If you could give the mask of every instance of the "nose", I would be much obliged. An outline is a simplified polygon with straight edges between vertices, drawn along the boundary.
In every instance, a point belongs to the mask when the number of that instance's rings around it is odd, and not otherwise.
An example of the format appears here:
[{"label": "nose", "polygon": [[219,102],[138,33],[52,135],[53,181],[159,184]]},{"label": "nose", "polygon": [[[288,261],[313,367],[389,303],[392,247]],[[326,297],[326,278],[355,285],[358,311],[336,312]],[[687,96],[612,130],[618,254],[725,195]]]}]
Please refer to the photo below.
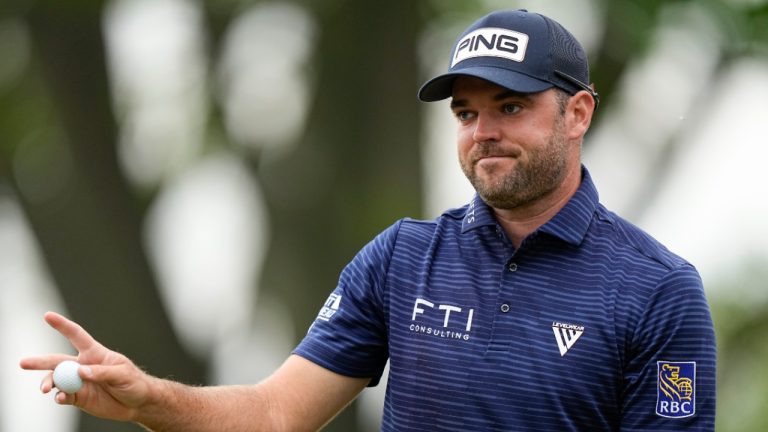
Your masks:
[{"label": "nose", "polygon": [[475,123],[475,128],[473,132],[473,138],[475,142],[479,143],[491,141],[499,141],[501,138],[501,126],[498,118],[489,113],[478,113]]}]

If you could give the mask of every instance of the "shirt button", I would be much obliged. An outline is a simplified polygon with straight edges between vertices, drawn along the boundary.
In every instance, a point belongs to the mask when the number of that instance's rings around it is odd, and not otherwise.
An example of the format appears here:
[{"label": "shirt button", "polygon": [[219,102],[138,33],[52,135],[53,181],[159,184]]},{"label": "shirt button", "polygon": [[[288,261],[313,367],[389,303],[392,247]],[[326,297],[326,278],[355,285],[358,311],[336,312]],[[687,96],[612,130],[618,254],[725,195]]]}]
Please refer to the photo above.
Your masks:
[{"label": "shirt button", "polygon": [[509,264],[508,268],[510,272],[515,272],[518,270],[518,266],[515,262]]},{"label": "shirt button", "polygon": [[505,303],[500,306],[500,308],[501,312],[505,313],[509,312],[510,308],[511,307],[507,304]]}]

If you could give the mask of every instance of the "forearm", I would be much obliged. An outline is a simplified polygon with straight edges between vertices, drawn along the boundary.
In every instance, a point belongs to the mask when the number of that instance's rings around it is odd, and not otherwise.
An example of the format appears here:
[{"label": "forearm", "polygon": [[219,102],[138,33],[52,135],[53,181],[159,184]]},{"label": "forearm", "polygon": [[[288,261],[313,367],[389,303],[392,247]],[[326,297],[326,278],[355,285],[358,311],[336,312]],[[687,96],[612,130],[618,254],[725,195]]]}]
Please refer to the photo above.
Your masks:
[{"label": "forearm", "polygon": [[318,430],[364,389],[371,379],[350,377],[340,375],[296,355],[291,355],[276,372],[259,384],[247,386],[192,387],[148,375],[122,354],[109,350],[95,340],[78,324],[56,313],[46,313],[45,320],[66,337],[79,352],[77,357],[61,354],[52,354],[22,359],[19,364],[23,369],[48,371],[39,389],[45,394],[55,389],[51,371],[63,360],[76,360],[83,365],[77,372],[85,384],[76,394],[58,392],[55,397],[56,403],[76,406],[89,414],[106,419],[135,422],[152,431],[251,431]]},{"label": "forearm", "polygon": [[220,431],[272,431],[284,429],[277,422],[270,399],[259,386],[236,386],[194,387],[166,380],[154,378],[147,403],[138,410],[135,421],[150,430],[160,432],[182,431],[189,432]]}]

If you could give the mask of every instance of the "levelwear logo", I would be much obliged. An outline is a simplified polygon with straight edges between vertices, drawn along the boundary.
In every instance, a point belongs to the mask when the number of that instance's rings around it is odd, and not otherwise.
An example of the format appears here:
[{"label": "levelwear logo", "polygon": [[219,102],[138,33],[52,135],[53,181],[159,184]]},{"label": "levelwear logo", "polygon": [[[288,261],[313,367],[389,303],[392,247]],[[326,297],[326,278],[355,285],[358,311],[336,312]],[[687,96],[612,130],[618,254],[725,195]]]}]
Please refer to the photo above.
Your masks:
[{"label": "levelwear logo", "polygon": [[584,326],[557,322],[552,322],[552,329],[554,333],[560,353],[561,357],[565,355],[570,348],[571,348],[584,332]]},{"label": "levelwear logo", "polygon": [[457,45],[452,59],[451,68],[461,61],[471,58],[487,56],[505,58],[517,62],[521,62],[525,59],[525,54],[529,38],[527,34],[521,33],[506,29],[498,28],[481,28],[466,35]]},{"label": "levelwear logo", "polygon": [[696,362],[679,362],[657,361],[657,394],[656,414],[663,417],[674,418],[681,418],[691,416],[695,414],[695,386]]}]

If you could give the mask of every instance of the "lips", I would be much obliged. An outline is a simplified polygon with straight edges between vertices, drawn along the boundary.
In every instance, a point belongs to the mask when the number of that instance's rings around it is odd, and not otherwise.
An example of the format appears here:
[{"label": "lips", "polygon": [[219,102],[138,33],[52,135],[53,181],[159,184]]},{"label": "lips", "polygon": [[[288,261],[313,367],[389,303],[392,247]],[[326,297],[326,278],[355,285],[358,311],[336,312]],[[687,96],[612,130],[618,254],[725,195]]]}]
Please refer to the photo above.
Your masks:
[{"label": "lips", "polygon": [[476,152],[479,154],[473,155],[472,159],[475,165],[483,161],[490,162],[496,162],[501,161],[505,159],[516,159],[520,156],[521,152],[519,151],[509,151],[505,152],[497,151],[488,151],[487,149]]},{"label": "lips", "polygon": [[480,158],[475,161],[476,164],[485,163],[489,163],[498,162],[511,159],[512,158],[508,156],[504,156],[498,155],[500,156],[489,156]]},{"label": "lips", "polygon": [[483,159],[504,158],[518,158],[522,153],[521,149],[516,145],[511,146],[508,148],[502,148],[498,142],[485,142],[483,143],[476,143],[471,152],[471,159],[476,163]]}]

